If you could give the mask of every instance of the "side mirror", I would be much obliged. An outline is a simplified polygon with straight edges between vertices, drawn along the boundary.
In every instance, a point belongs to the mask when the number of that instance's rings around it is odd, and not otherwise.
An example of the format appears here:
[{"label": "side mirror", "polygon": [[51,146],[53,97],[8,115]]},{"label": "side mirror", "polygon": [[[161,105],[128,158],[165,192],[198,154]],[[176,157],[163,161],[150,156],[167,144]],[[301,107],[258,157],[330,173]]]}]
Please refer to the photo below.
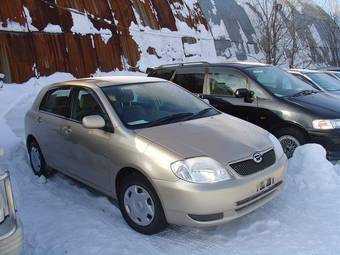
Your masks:
[{"label": "side mirror", "polygon": [[82,124],[84,128],[93,129],[95,129],[104,128],[106,124],[104,118],[99,115],[89,115],[91,116],[87,116],[82,119]]},{"label": "side mirror", "polygon": [[208,99],[204,98],[204,95],[198,94],[196,94],[197,96],[198,97],[206,103],[210,105],[210,101]]},{"label": "side mirror", "polygon": [[207,99],[202,99],[204,102],[210,105],[210,101]]},{"label": "side mirror", "polygon": [[242,89],[237,89],[235,92],[235,97],[238,98],[244,98],[244,102],[252,103],[253,102],[252,99],[254,95],[254,92],[253,91],[249,91],[249,90],[245,88],[240,88]]}]

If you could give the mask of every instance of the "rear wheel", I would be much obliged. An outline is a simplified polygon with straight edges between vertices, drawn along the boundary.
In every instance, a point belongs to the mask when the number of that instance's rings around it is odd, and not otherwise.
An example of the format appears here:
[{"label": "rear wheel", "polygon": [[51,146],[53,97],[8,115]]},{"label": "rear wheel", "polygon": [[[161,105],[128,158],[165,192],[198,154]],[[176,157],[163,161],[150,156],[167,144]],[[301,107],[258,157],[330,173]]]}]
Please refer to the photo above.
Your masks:
[{"label": "rear wheel", "polygon": [[144,234],[151,235],[159,232],[165,228],[168,224],[166,220],[162,206],[157,194],[149,181],[143,176],[134,174],[125,177],[120,185],[118,193],[118,201],[121,212],[125,220],[132,229]]},{"label": "rear wheel", "polygon": [[29,146],[29,154],[31,166],[34,173],[39,176],[43,175],[46,177],[48,177],[52,175],[52,169],[46,166],[46,164],[38,143],[34,140],[32,140]]},{"label": "rear wheel", "polygon": [[287,127],[288,128],[283,128],[274,133],[277,138],[280,142],[284,152],[286,154],[287,158],[291,158],[293,156],[294,152],[297,147],[306,143],[307,143],[307,139],[306,138],[303,134],[302,132],[295,128]]}]

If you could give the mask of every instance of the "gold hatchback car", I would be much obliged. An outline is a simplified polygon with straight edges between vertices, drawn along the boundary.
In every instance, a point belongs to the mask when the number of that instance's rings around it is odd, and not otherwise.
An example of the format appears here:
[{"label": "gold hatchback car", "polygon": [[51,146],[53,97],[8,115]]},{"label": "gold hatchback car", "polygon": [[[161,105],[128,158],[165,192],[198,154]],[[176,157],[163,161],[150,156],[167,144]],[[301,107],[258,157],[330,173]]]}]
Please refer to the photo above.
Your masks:
[{"label": "gold hatchback car", "polygon": [[27,138],[27,147],[33,172],[37,175],[50,176],[55,170],[63,173],[99,191],[118,203],[121,212],[128,225],[136,231],[146,234],[154,234],[164,229],[169,223],[201,227],[221,224],[249,213],[273,199],[282,191],[287,169],[287,159],[278,140],[270,133],[250,123],[220,112],[193,94],[171,82],[156,78],[116,76],[114,77],[88,78],[58,83],[47,86],[42,89],[25,117],[25,127]]}]

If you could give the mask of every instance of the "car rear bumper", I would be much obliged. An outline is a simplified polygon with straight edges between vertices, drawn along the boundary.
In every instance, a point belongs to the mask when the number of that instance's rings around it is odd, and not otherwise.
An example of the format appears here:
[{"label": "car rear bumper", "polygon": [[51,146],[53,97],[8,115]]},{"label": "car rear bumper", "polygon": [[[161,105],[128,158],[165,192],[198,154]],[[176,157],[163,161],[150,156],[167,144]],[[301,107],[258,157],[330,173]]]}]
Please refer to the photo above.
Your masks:
[{"label": "car rear bumper", "polygon": [[335,130],[337,131],[329,132],[312,132],[310,133],[311,137],[310,143],[316,143],[321,145],[325,148],[326,152],[326,156],[328,160],[340,160],[340,130]]},{"label": "car rear bumper", "polygon": [[23,229],[19,213],[17,212],[16,211],[14,219],[10,219],[9,215],[1,224],[0,235],[0,254],[3,255],[9,254],[12,255],[20,255],[22,252],[24,240],[23,235]]},{"label": "car rear bumper", "polygon": [[11,186],[10,177],[9,171],[6,171],[0,174],[0,181],[4,183],[4,188],[5,188],[4,192],[6,200],[5,199],[5,204],[1,205],[6,207],[2,209],[8,209],[1,212],[8,212],[3,214],[1,219],[0,228],[0,255],[18,255],[22,253],[23,244],[24,242],[23,233],[23,229],[19,213],[15,208],[12,190]]},{"label": "car rear bumper", "polygon": [[[287,161],[286,157],[282,157],[277,163],[266,170],[245,178],[243,177],[238,177],[234,180],[210,184],[195,184],[180,180],[176,182],[169,182],[158,180],[153,180],[163,203],[165,214],[168,222],[173,224],[205,227],[219,225],[242,216],[252,211],[265,204],[277,196],[282,191],[287,171]],[[265,188],[258,188],[265,182]]]}]

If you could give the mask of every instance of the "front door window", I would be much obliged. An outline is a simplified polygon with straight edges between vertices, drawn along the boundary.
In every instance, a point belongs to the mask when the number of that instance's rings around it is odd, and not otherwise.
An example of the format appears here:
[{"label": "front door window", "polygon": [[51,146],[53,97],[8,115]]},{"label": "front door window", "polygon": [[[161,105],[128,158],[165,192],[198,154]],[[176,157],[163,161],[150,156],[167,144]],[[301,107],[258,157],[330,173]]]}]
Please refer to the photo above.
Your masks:
[{"label": "front door window", "polygon": [[235,71],[231,69],[225,68],[212,68],[210,74],[210,94],[213,95],[217,95],[234,96],[236,90],[240,88],[247,88],[247,84],[246,79],[242,74]]}]

